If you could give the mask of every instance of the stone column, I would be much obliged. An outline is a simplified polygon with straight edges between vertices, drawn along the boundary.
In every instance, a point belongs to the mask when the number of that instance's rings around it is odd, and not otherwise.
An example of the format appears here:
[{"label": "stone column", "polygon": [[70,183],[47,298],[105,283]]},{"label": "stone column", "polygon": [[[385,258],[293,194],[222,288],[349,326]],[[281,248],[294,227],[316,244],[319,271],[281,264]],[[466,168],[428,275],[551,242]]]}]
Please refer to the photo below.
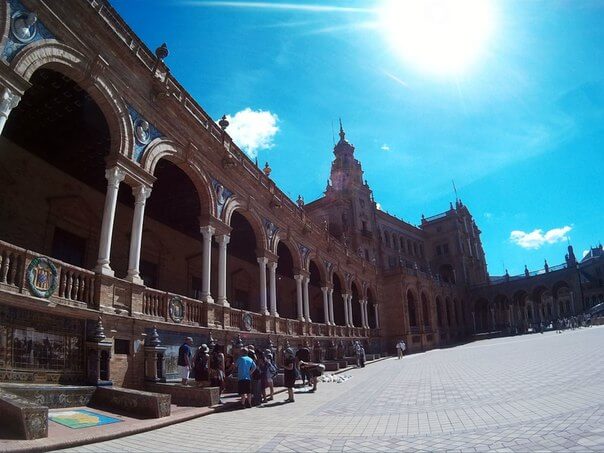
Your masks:
[{"label": "stone column", "polygon": [[112,237],[119,186],[125,177],[125,172],[117,166],[106,170],[105,175],[108,182],[103,215],[100,238],[98,259],[95,271],[105,275],[113,276],[114,272],[110,266],[110,258]]},{"label": "stone column", "polygon": [[374,311],[376,328],[380,328],[379,316],[378,305],[380,304],[375,304],[374,302]]},{"label": "stone column", "polygon": [[215,231],[213,227],[208,225],[201,228],[200,230],[203,236],[202,266],[202,279],[201,300],[205,302],[213,302],[211,295],[210,285],[211,279],[211,244],[213,235]]},{"label": "stone column", "polygon": [[350,293],[348,296],[348,302],[349,322],[349,326],[351,327],[355,327],[354,322],[353,314],[352,301],[352,296]]},{"label": "stone column", "polygon": [[363,300],[359,302],[361,303],[362,322],[362,326],[365,328],[369,327],[368,326],[367,306],[367,301]]},{"label": "stone column", "polygon": [[303,285],[304,307],[304,314],[306,322],[312,322],[311,317],[310,319],[309,298],[309,281],[310,281],[309,277],[304,277]]},{"label": "stone column", "polygon": [[324,319],[325,324],[329,325],[330,323],[329,310],[329,298],[328,294],[329,288],[327,287],[321,287],[321,289],[323,297]]},{"label": "stone column", "polygon": [[303,299],[302,284],[303,276],[301,275],[294,275],[294,278],[296,282],[297,304],[297,306],[298,320],[303,321],[304,321],[303,309]]},{"label": "stone column", "polygon": [[344,305],[345,325],[345,326],[349,327],[350,326],[349,317],[349,311],[348,298],[348,294],[342,294],[343,301]]},{"label": "stone column", "polygon": [[130,240],[129,261],[127,280],[137,284],[142,285],[143,281],[140,276],[139,267],[140,261],[142,237],[144,214],[146,199],[151,195],[151,188],[141,185],[132,189],[135,200]]},{"label": "stone column", "polygon": [[230,236],[225,234],[226,235],[218,235],[215,239],[219,246],[218,267],[218,287],[217,302],[218,304],[227,307],[231,305],[228,302],[226,293],[227,267],[227,247],[230,240]]},{"label": "stone column", "polygon": [[260,288],[260,312],[263,316],[268,314],[267,307],[267,288],[266,269],[268,261],[267,257],[258,257],[257,260],[259,264]]},{"label": "stone column", "polygon": [[331,325],[335,325],[334,311],[333,306],[333,288],[330,288],[328,293],[329,299],[329,317],[330,323]]},{"label": "stone column", "polygon": [[7,88],[3,88],[0,97],[0,134],[1,134],[11,111],[17,106],[21,98],[20,96],[14,93],[11,89]]},{"label": "stone column", "polygon": [[277,317],[279,316],[277,310],[276,280],[276,270],[278,263],[273,261],[268,262],[269,274],[269,279],[270,313],[271,315]]}]

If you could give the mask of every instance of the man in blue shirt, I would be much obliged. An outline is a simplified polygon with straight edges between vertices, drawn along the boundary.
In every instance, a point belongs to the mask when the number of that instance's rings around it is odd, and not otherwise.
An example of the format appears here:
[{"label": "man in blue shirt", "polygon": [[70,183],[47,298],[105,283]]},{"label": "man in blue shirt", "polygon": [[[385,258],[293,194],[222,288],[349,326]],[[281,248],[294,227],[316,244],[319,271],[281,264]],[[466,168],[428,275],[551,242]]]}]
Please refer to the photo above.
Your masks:
[{"label": "man in blue shirt", "polygon": [[238,384],[238,392],[241,397],[241,405],[244,407],[251,407],[252,394],[251,391],[251,376],[256,368],[254,361],[248,356],[248,348],[242,348],[240,357],[237,360],[235,364],[237,368]]},{"label": "man in blue shirt", "polygon": [[178,365],[183,385],[186,385],[188,381],[190,371],[192,368],[192,351],[191,347],[193,343],[193,339],[190,337],[186,337],[183,343],[179,349],[177,366]]}]

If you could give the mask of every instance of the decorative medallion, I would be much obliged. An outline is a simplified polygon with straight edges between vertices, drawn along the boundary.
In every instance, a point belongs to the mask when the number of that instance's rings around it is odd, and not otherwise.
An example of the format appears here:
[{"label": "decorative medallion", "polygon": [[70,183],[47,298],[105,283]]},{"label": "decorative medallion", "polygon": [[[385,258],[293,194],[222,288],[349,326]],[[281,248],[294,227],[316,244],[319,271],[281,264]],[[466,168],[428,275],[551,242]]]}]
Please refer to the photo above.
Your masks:
[{"label": "decorative medallion", "polygon": [[227,201],[234,194],[223,186],[220,182],[216,180],[212,180],[212,185],[214,189],[216,196],[216,208],[217,216],[221,217],[225,206]]},{"label": "decorative medallion", "polygon": [[307,247],[303,245],[300,245],[299,248],[300,252],[302,257],[303,263],[306,263],[308,257],[310,253],[310,249]]},{"label": "decorative medallion", "polygon": [[185,307],[180,297],[176,296],[169,299],[169,314],[171,319],[176,323],[180,323],[184,319],[185,311]]},{"label": "decorative medallion", "polygon": [[279,229],[276,225],[269,220],[265,220],[265,226],[267,233],[268,238],[271,243]]},{"label": "decorative medallion", "polygon": [[31,292],[35,297],[48,298],[55,292],[58,282],[57,271],[56,266],[47,258],[43,257],[39,257],[33,259],[30,263],[27,270],[27,281]]},{"label": "decorative medallion", "polygon": [[54,37],[39,19],[35,13],[25,8],[19,0],[9,0],[11,14],[10,25],[10,30],[4,48],[1,53],[1,58],[10,62],[19,51],[32,42],[44,39],[54,39]]},{"label": "decorative medallion", "polygon": [[242,328],[247,331],[250,331],[252,328],[252,320],[253,322],[252,315],[249,313],[244,313],[242,317]]},{"label": "decorative medallion", "polygon": [[163,136],[163,134],[152,124],[148,121],[135,109],[129,105],[128,108],[129,113],[134,129],[134,148],[133,157],[136,162],[141,162],[145,149],[150,142],[155,139]]}]

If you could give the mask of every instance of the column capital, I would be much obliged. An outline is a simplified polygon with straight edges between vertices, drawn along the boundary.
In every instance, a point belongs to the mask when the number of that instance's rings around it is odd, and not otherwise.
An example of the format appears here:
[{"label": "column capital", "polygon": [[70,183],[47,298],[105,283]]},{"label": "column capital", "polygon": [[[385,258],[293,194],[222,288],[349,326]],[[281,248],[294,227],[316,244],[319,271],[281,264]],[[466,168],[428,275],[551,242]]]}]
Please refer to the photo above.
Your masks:
[{"label": "column capital", "polygon": [[222,234],[214,236],[215,241],[220,245],[224,245],[226,246],[230,241],[230,235],[225,234]]},{"label": "column capital", "polygon": [[262,265],[266,265],[268,262],[268,258],[264,257],[258,257],[257,260],[258,263]]},{"label": "column capital", "polygon": [[329,288],[325,286],[324,286],[320,288],[322,292],[327,294],[329,290]]},{"label": "column capital", "polygon": [[297,274],[295,275],[294,276],[294,280],[296,280],[298,282],[302,282],[302,281],[304,277],[303,275]]},{"label": "column capital", "polygon": [[105,173],[105,177],[108,182],[108,186],[115,187],[117,188],[121,182],[125,179],[126,173],[124,170],[116,166],[111,168],[106,169]]},{"label": "column capital", "polygon": [[269,269],[274,270],[276,270],[278,265],[279,264],[275,261],[268,261],[267,266],[268,264]]},{"label": "column capital", "polygon": [[146,186],[141,184],[141,185],[132,188],[132,192],[135,199],[135,203],[143,203],[150,195],[152,190],[151,187]]},{"label": "column capital", "polygon": [[211,239],[211,238],[215,231],[215,228],[209,225],[205,226],[200,227],[200,231],[206,240]]},{"label": "column capital", "polygon": [[10,114],[11,110],[15,108],[19,103],[22,97],[14,92],[14,91],[7,87],[4,87],[0,95],[0,116],[6,117]]}]

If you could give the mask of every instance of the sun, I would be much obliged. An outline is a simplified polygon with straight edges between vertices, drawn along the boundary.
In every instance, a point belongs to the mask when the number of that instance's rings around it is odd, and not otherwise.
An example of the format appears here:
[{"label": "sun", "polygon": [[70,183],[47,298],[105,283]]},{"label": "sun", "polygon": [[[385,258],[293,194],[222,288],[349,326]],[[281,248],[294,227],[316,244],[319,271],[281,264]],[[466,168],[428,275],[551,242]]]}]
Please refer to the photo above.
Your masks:
[{"label": "sun", "polygon": [[422,71],[439,75],[458,74],[465,72],[475,63],[484,52],[494,29],[493,9],[491,0],[386,0],[380,11],[380,26],[394,52],[411,65]]}]

